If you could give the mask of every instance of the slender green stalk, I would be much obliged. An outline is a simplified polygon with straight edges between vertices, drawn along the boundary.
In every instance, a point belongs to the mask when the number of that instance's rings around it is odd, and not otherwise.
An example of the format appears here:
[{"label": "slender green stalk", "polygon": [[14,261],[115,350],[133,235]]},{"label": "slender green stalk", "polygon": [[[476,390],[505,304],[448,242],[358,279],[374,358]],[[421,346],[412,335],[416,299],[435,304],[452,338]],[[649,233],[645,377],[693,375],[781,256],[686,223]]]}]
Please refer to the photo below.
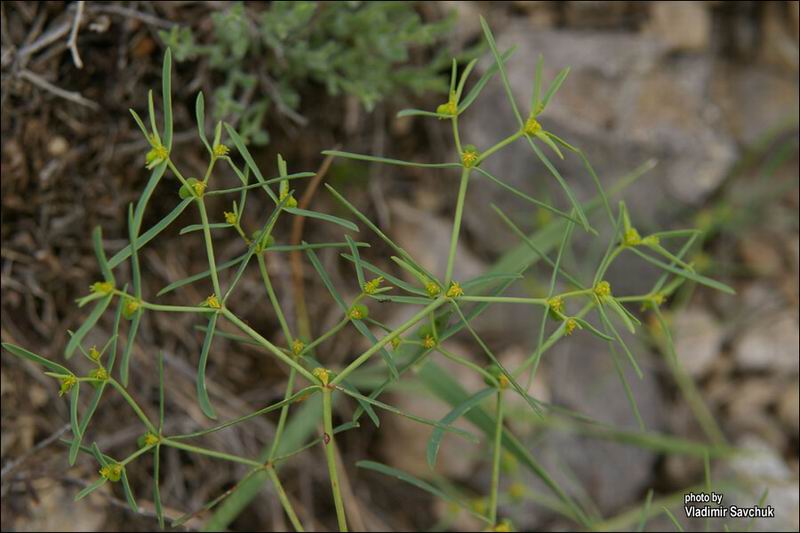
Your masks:
[{"label": "slender green stalk", "polygon": [[457,116],[453,116],[451,120],[454,140],[459,157],[463,152],[460,140],[459,130],[458,129],[458,120]]},{"label": "slender green stalk", "polygon": [[141,307],[147,309],[155,311],[168,312],[198,313],[209,313],[210,311],[208,307],[189,306],[179,306],[156,304],[142,301],[140,303]]},{"label": "slender green stalk", "polygon": [[[275,434],[268,458],[270,461],[275,457],[285,425],[290,405],[288,404],[283,406],[280,413],[278,424],[277,423]],[[294,368],[291,368],[284,397],[284,401],[291,397],[296,376],[296,372]]]},{"label": "slender green stalk", "polygon": [[465,295],[457,298],[462,301],[480,302],[503,303],[526,304],[532,304],[546,306],[548,305],[547,299],[539,298],[510,297],[480,296],[469,296]]},{"label": "slender green stalk", "polygon": [[113,378],[109,377],[108,381],[123,397],[151,433],[158,434],[157,430],[147,417],[144,412],[138,404],[130,395],[120,383]]},{"label": "slender green stalk", "polygon": [[333,388],[340,383],[352,372],[358,368],[385,345],[390,342],[395,338],[399,336],[433,311],[445,303],[447,299],[440,297],[432,302],[394,330],[380,339],[373,346],[363,353],[343,370],[337,374],[330,384]]},{"label": "slender green stalk", "polygon": [[190,189],[190,186],[186,179],[173,163],[171,159],[168,159],[167,162],[168,166],[183,185]]},{"label": "slender green stalk", "polygon": [[209,265],[209,269],[211,274],[214,291],[214,293],[218,299],[223,297],[220,287],[219,278],[217,271],[215,258],[213,248],[213,243],[210,230],[207,212],[202,198],[198,198],[197,202],[199,213],[200,213]]},{"label": "slender green stalk", "polygon": [[508,145],[512,143],[518,139],[523,136],[523,132],[520,130],[504,139],[499,142],[482,153],[478,158],[475,164],[477,166],[491,155],[496,152]]},{"label": "slender green stalk", "polygon": [[120,462],[121,465],[124,466],[131,462],[151,449],[157,445],[155,443],[154,445],[146,446],[139,449],[133,453],[125,459]]},{"label": "slender green stalk", "polygon": [[302,351],[300,355],[304,355],[311,352],[314,348],[322,343],[329,338],[334,335],[344,327],[350,322],[350,317],[345,316],[342,320],[328,330],[313,341],[305,346]]},{"label": "slender green stalk", "polygon": [[340,531],[344,532],[348,531],[343,503],[340,488],[336,464],[335,442],[332,421],[332,389],[328,387],[323,387],[322,391],[323,405],[323,422],[324,432],[323,441],[335,507],[336,509],[338,525]]},{"label": "slender green stalk", "polygon": [[172,440],[168,438],[164,438],[161,442],[162,445],[168,446],[190,452],[208,456],[223,460],[237,463],[259,468],[264,468],[264,464],[254,460],[239,456],[205,448]]},{"label": "slender green stalk", "polygon": [[444,284],[446,289],[452,280],[452,276],[456,251],[463,213],[464,203],[470,175],[470,169],[465,167],[462,171],[456,206],[452,232]]},{"label": "slender green stalk", "polygon": [[504,389],[500,386],[497,393],[496,419],[493,448],[492,476],[489,500],[489,519],[491,524],[495,525],[497,521],[497,508],[498,492],[500,472],[500,462],[502,447],[503,423],[504,408],[503,395]]},{"label": "slender green stalk", "polygon": [[283,332],[290,346],[293,340],[292,336],[283,312],[272,285],[270,279],[263,254],[259,253],[257,257],[260,272],[264,285],[273,308],[275,311]]},{"label": "slender green stalk", "polygon": [[243,332],[256,342],[266,348],[281,360],[289,366],[294,369],[310,382],[315,384],[320,383],[318,379],[296,361],[287,355],[281,350],[258,333],[240,319],[228,309],[222,309],[223,315]]},{"label": "slender green stalk", "polygon": [[290,500],[285,492],[278,476],[273,467],[268,467],[266,471],[272,481],[277,493],[282,506],[290,521],[295,530],[296,531],[301,532],[305,531],[295,512]]},{"label": "slender green stalk", "polygon": [[445,349],[441,346],[437,346],[436,350],[444,356],[453,361],[459,364],[469,368],[490,380],[490,382],[495,382],[496,378],[478,365]]}]

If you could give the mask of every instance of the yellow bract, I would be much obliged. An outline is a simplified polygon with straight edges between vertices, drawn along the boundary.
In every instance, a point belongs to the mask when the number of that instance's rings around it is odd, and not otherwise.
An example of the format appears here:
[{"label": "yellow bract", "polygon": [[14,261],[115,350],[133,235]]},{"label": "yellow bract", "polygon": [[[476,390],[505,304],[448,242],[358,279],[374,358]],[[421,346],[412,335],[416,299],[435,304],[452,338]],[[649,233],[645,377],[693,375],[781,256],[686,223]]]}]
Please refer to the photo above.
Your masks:
[{"label": "yellow bract", "polygon": [[118,463],[112,463],[102,467],[99,472],[102,477],[110,481],[115,482],[119,481],[121,477],[123,470],[123,466]]},{"label": "yellow bract", "polygon": [[567,335],[571,335],[578,325],[577,321],[573,318],[570,318],[566,321],[565,326],[565,334]]},{"label": "yellow bract", "polygon": [[479,152],[474,149],[466,149],[462,154],[462,162],[465,167],[469,168],[473,167],[479,158]]},{"label": "yellow bract", "polygon": [[63,396],[65,394],[70,391],[77,382],[77,378],[73,375],[68,376],[60,379],[61,384],[59,392],[59,396]]},{"label": "yellow bract", "polygon": [[634,246],[638,245],[642,243],[642,239],[638,231],[634,228],[630,228],[624,232],[623,244],[627,246]]},{"label": "yellow bract", "polygon": [[547,303],[548,303],[549,308],[553,311],[557,313],[563,313],[564,309],[564,305],[563,298],[559,297],[560,296],[556,296],[549,299]]},{"label": "yellow bract", "polygon": [[300,353],[304,350],[305,346],[304,342],[299,339],[295,339],[292,343],[291,350],[292,348],[292,353],[296,356],[300,355]]},{"label": "yellow bract", "polygon": [[216,309],[221,309],[221,305],[220,302],[215,294],[212,294],[205,300],[204,305],[211,308]]},{"label": "yellow bract", "polygon": [[109,294],[113,291],[114,287],[110,282],[105,281],[103,282],[97,282],[93,283],[90,287],[90,291],[94,293]]},{"label": "yellow bract", "polygon": [[423,344],[424,348],[429,349],[431,349],[435,347],[437,343],[436,344],[436,339],[431,335],[426,335],[423,340]]},{"label": "yellow bract", "polygon": [[226,156],[229,152],[229,149],[226,145],[222,144],[215,144],[212,149],[214,157],[218,158]]},{"label": "yellow bract", "polygon": [[99,361],[101,355],[99,351],[97,349],[96,345],[93,345],[89,351],[89,357],[95,361]]},{"label": "yellow bract", "polygon": [[231,225],[236,225],[238,220],[236,214],[232,212],[229,212],[225,211],[224,214],[225,222]]},{"label": "yellow bract", "polygon": [[458,282],[452,281],[445,295],[450,298],[455,298],[463,295],[464,293],[463,289],[460,286]]},{"label": "yellow bract", "polygon": [[594,288],[594,292],[596,296],[602,300],[603,299],[611,295],[611,287],[608,281],[600,281]]},{"label": "yellow bract", "polygon": [[524,126],[523,131],[526,135],[535,135],[542,131],[542,127],[540,123],[531,115],[526,121]]},{"label": "yellow bract", "polygon": [[383,276],[379,276],[379,277],[371,280],[365,283],[364,282],[363,290],[365,294],[374,294],[378,289],[384,280]]},{"label": "yellow bract", "polygon": [[436,283],[431,281],[425,284],[425,289],[429,296],[433,298],[439,295],[441,291],[441,287]]},{"label": "yellow bract", "polygon": [[312,371],[313,376],[320,380],[323,386],[327,386],[329,382],[330,373],[326,368],[317,367]]}]

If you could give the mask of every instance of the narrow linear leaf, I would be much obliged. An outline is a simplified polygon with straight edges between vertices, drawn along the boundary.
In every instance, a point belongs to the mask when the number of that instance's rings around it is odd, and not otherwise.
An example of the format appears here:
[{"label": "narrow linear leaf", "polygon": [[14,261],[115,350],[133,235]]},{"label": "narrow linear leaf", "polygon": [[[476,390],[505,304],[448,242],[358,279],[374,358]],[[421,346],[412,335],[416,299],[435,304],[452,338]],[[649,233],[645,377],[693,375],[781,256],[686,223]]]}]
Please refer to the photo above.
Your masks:
[{"label": "narrow linear leaf", "polygon": [[162,76],[162,97],[164,109],[164,145],[170,151],[172,147],[173,133],[172,103],[171,86],[171,60],[172,56],[170,48],[167,48],[164,56]]},{"label": "narrow linear leaf", "polygon": [[[210,269],[177,281],[176,281],[166,286],[157,293],[159,297],[181,287],[209,277],[211,274]],[[247,253],[223,263],[217,265],[217,272],[221,272],[237,265],[243,261],[248,257]]]},{"label": "narrow linear leaf", "polygon": [[520,114],[513,95],[510,84],[505,71],[503,60],[498,51],[494,37],[484,17],[480,16],[480,21],[484,34],[486,40],[494,56],[507,97],[520,127],[522,127],[524,122]]},{"label": "narrow linear leaf", "polygon": [[405,260],[411,264],[421,272],[424,272],[431,280],[436,278],[414,260],[412,256],[401,247],[395,243],[387,236],[367,217],[357,209],[330,185],[326,183],[326,188],[362,222],[372,231],[387,244],[395,250]]},{"label": "narrow linear leaf", "polygon": [[[466,97],[460,103],[458,109],[459,114],[465,112],[477,98],[485,86],[498,71],[498,63],[493,63],[486,71],[484,74],[468,93]],[[517,47],[512,47],[501,56],[502,63],[505,64],[510,59]]]},{"label": "narrow linear leaf", "polygon": [[65,367],[36,354],[26,349],[11,343],[3,342],[2,347],[18,357],[26,359],[43,366],[52,372],[64,375],[72,375],[73,373]]},{"label": "narrow linear leaf", "polygon": [[213,155],[213,151],[208,141],[205,130],[205,117],[204,96],[202,91],[200,91],[197,96],[196,101],[195,110],[198,133],[203,143],[210,155]]},{"label": "narrow linear leaf", "polygon": [[434,117],[440,119],[445,119],[450,118],[450,115],[441,114],[424,110],[416,109],[403,109],[396,114],[398,118],[410,116],[419,116]]},{"label": "narrow linear leaf", "polygon": [[150,142],[150,135],[141,118],[135,110],[129,108],[129,110],[138,126],[139,127],[148,143]]},{"label": "narrow linear leaf", "polygon": [[78,408],[79,408],[79,403],[80,381],[72,387],[70,398],[70,424],[73,437],[73,445],[70,446],[69,455],[69,464],[70,466],[74,465],[79,449],[79,440],[81,436]]},{"label": "narrow linear leaf", "polygon": [[321,154],[351,159],[372,162],[382,163],[400,166],[408,166],[426,168],[461,168],[461,165],[456,163],[422,163],[412,162],[388,158],[372,156],[334,150],[323,150]]},{"label": "narrow linear leaf", "polygon": [[[279,204],[279,199],[265,182],[265,181],[253,158],[247,148],[244,142],[237,132],[228,124],[226,122],[225,127],[235,146],[258,181],[262,186],[265,191],[274,202],[275,204]],[[235,164],[231,166],[235,168]]]},{"label": "narrow linear leaf", "polygon": [[338,387],[339,390],[354,398],[359,398],[379,408],[420,423],[442,429],[444,431],[458,435],[472,442],[477,442],[478,440],[475,436],[467,431],[445,425],[436,421],[408,413],[400,409],[374,399],[344,388]]},{"label": "narrow linear leaf", "polygon": [[672,513],[666,507],[662,507],[663,510],[673,524],[679,532],[683,532],[684,530],[683,528]]},{"label": "narrow linear leaf", "polygon": [[359,230],[355,224],[347,220],[329,214],[312,211],[304,209],[294,208],[284,208],[285,211],[294,215],[317,219],[336,224],[352,231],[358,232]]},{"label": "narrow linear leaf", "polygon": [[629,249],[646,261],[662,269],[682,277],[728,294],[736,294],[734,289],[727,285],[712,279],[693,272],[678,268],[670,264],[665,263],[646,254],[634,248]]},{"label": "narrow linear leaf", "polygon": [[647,520],[652,502],[654,492],[653,489],[649,489],[646,498],[645,503],[643,507],[641,516],[638,524],[636,530],[638,532],[642,532],[647,523]]},{"label": "narrow linear leaf", "polygon": [[133,513],[138,514],[139,510],[135,500],[135,498],[129,482],[125,468],[123,468],[121,478],[123,488],[126,498],[128,504]]},{"label": "narrow linear leaf", "polygon": [[[183,200],[167,215],[146,232],[140,235],[137,241],[137,249],[140,249],[167,227],[176,219],[180,216],[187,206],[193,202],[193,198],[188,198]],[[115,254],[108,262],[110,268],[114,268],[130,257],[131,249],[130,245],[127,246]]]},{"label": "narrow linear leaf", "polygon": [[155,512],[159,525],[159,529],[164,530],[164,521],[163,508],[160,493],[160,445],[156,445],[154,448],[154,469],[153,478],[154,482],[153,487],[153,493]]},{"label": "narrow linear leaf", "polygon": [[123,387],[127,387],[129,379],[129,367],[135,341],[142,315],[144,314],[144,309],[139,309],[135,314],[132,319],[128,334],[128,338],[120,362],[120,381]]},{"label": "narrow linear leaf", "polygon": [[84,498],[96,490],[104,485],[107,481],[106,479],[101,477],[91,484],[83,489],[75,496],[74,501],[78,501]]},{"label": "narrow linear leaf", "polygon": [[164,376],[164,355],[162,350],[159,350],[158,364],[159,380],[159,418],[158,429],[160,434],[163,430],[165,407],[165,399]]},{"label": "narrow linear leaf", "polygon": [[96,226],[92,233],[94,250],[100,267],[104,280],[110,283],[115,286],[115,278],[111,268],[109,265],[102,243],[102,230],[100,226]]},{"label": "narrow linear leaf", "polygon": [[388,476],[394,477],[429,493],[445,501],[455,504],[464,509],[469,511],[469,513],[487,523],[490,521],[484,516],[470,509],[465,505],[441,490],[427,482],[419,479],[407,473],[392,467],[374,461],[362,460],[356,463],[356,467],[372,470]]},{"label": "narrow linear leaf", "polygon": [[357,247],[354,242],[349,235],[345,236],[348,245],[350,249],[354,264],[355,264],[356,273],[360,290],[364,291],[364,286],[366,282],[361,263],[360,259],[360,255],[358,251]]},{"label": "narrow linear leaf", "polygon": [[643,374],[633,355],[619,333],[616,329],[603,308],[603,306],[595,306],[601,318],[607,329],[611,331],[616,340],[622,347],[628,359],[640,380],[643,379]]},{"label": "narrow linear leaf", "polygon": [[198,399],[201,409],[206,416],[211,419],[216,419],[217,417],[210,401],[206,387],[206,366],[219,314],[215,313],[209,319],[205,339],[202,348],[198,368],[196,384],[197,388]]},{"label": "narrow linear leaf", "polygon": [[[361,259],[360,262],[364,269],[369,271],[379,276],[383,276],[387,282],[405,291],[422,296],[427,297],[425,291],[406,282],[388,273],[369,262]],[[353,256],[346,254],[341,254],[342,257],[352,262],[356,262]]]},{"label": "narrow linear leaf", "polygon": [[[486,398],[494,393],[496,389],[488,388],[480,391],[459,404],[440,420],[441,424],[448,426],[459,418]],[[444,430],[435,427],[428,442],[426,455],[428,464],[432,470],[435,466],[442,438],[444,437]]]},{"label": "narrow linear leaf", "polygon": [[585,214],[580,204],[574,194],[572,190],[558,171],[543,152],[536,145],[533,140],[529,135],[524,135],[529,144],[537,156],[556,179],[575,210],[580,221],[585,230],[589,231],[590,226]]},{"label": "narrow linear leaf", "polygon": [[475,167],[478,172],[482,174],[502,188],[523,199],[562,218],[583,225],[580,221],[569,214],[565,212],[553,207],[548,204],[537,199],[515,188],[492,175],[481,167]]},{"label": "narrow linear leaf", "polygon": [[549,102],[559,89],[563,83],[570,71],[570,67],[566,67],[560,71],[549,87],[542,100],[542,108],[545,109],[549,103]]},{"label": "narrow linear leaf", "polygon": [[93,309],[87,318],[77,331],[73,334],[68,343],[65,350],[65,358],[70,359],[86,335],[95,325],[113,299],[113,295],[108,295],[99,302]]},{"label": "narrow linear leaf", "polygon": [[[205,230],[203,224],[192,224],[181,228],[178,235],[184,235],[193,232]],[[209,223],[209,229],[213,230],[218,229],[225,229],[233,227],[231,224],[225,223]]]}]

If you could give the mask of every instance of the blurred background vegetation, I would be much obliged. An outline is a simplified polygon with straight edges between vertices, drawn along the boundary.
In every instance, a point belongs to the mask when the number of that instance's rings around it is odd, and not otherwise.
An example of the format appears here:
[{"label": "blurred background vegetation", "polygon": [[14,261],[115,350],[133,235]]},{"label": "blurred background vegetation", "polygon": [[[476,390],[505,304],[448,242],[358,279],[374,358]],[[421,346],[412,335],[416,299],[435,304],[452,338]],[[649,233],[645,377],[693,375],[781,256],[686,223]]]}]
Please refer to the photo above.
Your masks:
[{"label": "blurred background vegetation", "polygon": [[[423,161],[440,161],[452,156],[447,123],[394,116],[405,106],[433,109],[444,100],[451,55],[462,61],[482,53],[478,14],[486,15],[502,48],[518,46],[510,65],[512,89],[525,102],[538,53],[545,55],[546,77],[571,64],[572,71],[542,122],[585,150],[607,187],[648,160],[658,164],[624,193],[641,232],[698,225],[706,234],[691,254],[695,267],[736,287],[736,298],[687,285],[669,302],[669,319],[683,371],[668,364],[662,332],[653,324],[636,347],[646,375],[633,389],[649,430],[699,441],[720,440],[758,453],[713,463],[712,478],[737,484],[725,497],[752,506],[766,488],[779,517],[756,528],[798,529],[798,2],[790,2],[192,2],[141,2],[2,2],[2,228],[2,339],[57,359],[82,312],[73,304],[98,274],[88,235],[101,224],[110,252],[125,246],[124,208],[143,188],[145,144],[126,110],[143,108],[147,88],[158,88],[163,50],[171,45],[177,62],[173,86],[179,163],[199,174],[205,167],[193,120],[196,91],[205,91],[209,118],[231,120],[249,139],[263,169],[272,169],[278,151],[289,161],[289,171],[316,170],[323,162],[319,151],[339,145],[350,151]],[[134,517],[111,491],[75,504],[71,498],[94,474],[88,461],[67,469],[64,451],[56,441],[68,420],[66,403],[39,370],[2,353],[2,529],[7,530],[141,530],[155,527],[147,506],[149,475],[143,468],[132,480],[146,513]],[[703,479],[702,458],[650,449],[533,421],[520,408],[514,430],[583,505],[608,520],[608,528],[631,528],[626,512],[640,505],[650,487],[666,506]],[[490,475],[478,449],[445,439],[436,475],[424,463],[427,430],[387,417],[380,435],[368,426],[341,438],[343,457],[363,526],[370,529],[474,528],[479,526],[405,485],[355,470],[354,460],[370,457],[454,488],[467,497],[482,493]],[[325,176],[431,270],[440,270],[449,235],[455,183],[444,173],[336,161]],[[603,345],[576,337],[548,354],[533,388],[535,396],[624,429],[636,427]],[[143,321],[133,380],[139,398],[153,398],[154,351],[163,348],[175,392],[168,406],[176,430],[204,423],[195,403],[193,374],[202,336],[186,321],[163,322]],[[479,275],[518,243],[487,207],[494,201],[531,233],[549,225],[548,216],[477,180],[470,188],[456,279]],[[280,397],[283,372],[257,352],[232,343],[217,350],[209,366],[209,388],[222,417],[235,416]],[[175,453],[165,456],[163,496],[171,514],[194,509],[235,485],[242,472],[223,464]],[[153,292],[203,266],[204,250],[194,236],[175,233],[141,254]],[[333,524],[321,452],[288,464],[286,486],[318,529]],[[475,326],[510,365],[526,356],[535,342],[535,318],[498,306]],[[493,81],[464,119],[462,138],[480,148],[505,135],[512,116],[499,84]],[[250,499],[216,519],[232,530],[284,529],[287,525],[269,488],[254,487]],[[526,151],[510,148],[489,170],[530,194],[560,201]],[[519,474],[528,491],[504,511],[520,529],[566,527],[542,500],[539,486]],[[97,415],[96,436],[104,449],[126,448],[139,435],[122,402],[110,402]],[[214,445],[254,457],[270,439],[272,418],[220,435]],[[450,409],[412,380],[391,400],[424,417],[439,418]],[[312,323],[322,328],[334,318],[321,287],[306,268],[305,289]],[[648,289],[653,272],[632,263],[609,274],[619,292]],[[288,257],[275,254],[269,266],[283,302],[295,296]],[[256,298],[244,305],[244,317],[258,330],[277,337],[277,322]],[[567,262],[578,273],[591,272],[599,249],[587,242]],[[175,205],[178,186],[154,199],[144,225],[155,222]],[[566,160],[560,168],[584,200],[592,195],[578,164]],[[541,267],[514,288],[521,294],[540,296],[548,271]],[[349,284],[350,271],[333,253],[320,255],[339,287]],[[355,336],[336,345],[327,356],[338,361],[362,345]],[[308,222],[306,240],[338,240],[328,227]],[[339,208],[326,193],[313,196],[313,209],[337,213]],[[74,55],[67,44],[80,3],[82,12]],[[376,245],[364,257],[385,266],[387,251]],[[200,302],[208,292],[189,288],[183,298]],[[186,527],[201,529],[212,514],[200,514]],[[219,253],[228,257],[239,249],[233,238]],[[671,528],[662,515],[650,523],[652,528]],[[479,358],[466,341],[461,355]],[[468,388],[480,386],[452,369]]]}]

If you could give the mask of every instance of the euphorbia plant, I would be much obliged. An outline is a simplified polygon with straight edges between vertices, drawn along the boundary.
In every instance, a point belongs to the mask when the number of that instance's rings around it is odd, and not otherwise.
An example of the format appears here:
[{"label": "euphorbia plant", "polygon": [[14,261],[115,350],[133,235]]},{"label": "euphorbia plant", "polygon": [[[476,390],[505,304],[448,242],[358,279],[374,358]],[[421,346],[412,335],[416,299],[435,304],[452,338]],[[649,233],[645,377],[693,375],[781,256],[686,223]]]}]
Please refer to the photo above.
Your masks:
[{"label": "euphorbia plant", "polygon": [[[277,466],[317,444],[324,448],[339,530],[347,530],[347,516],[341,492],[336,459],[336,434],[357,429],[364,412],[379,427],[377,408],[433,427],[426,458],[433,468],[443,436],[447,431],[475,441],[475,435],[451,425],[465,416],[487,435],[492,475],[485,504],[477,508],[447,490],[380,463],[363,460],[357,465],[402,479],[474,515],[487,529],[510,530],[510,523],[498,515],[503,448],[516,457],[551,489],[557,503],[554,508],[583,527],[592,527],[593,518],[556,482],[506,427],[505,397],[519,394],[536,416],[551,415],[552,407],[530,396],[529,389],[544,353],[563,338],[579,334],[591,334],[607,342],[621,381],[641,428],[645,429],[616,353],[621,348],[632,368],[642,377],[637,361],[616,328],[619,323],[635,334],[642,324],[627,305],[641,303],[656,311],[685,279],[731,293],[729,287],[696,273],[682,258],[698,233],[693,230],[665,231],[641,237],[622,202],[615,212],[583,152],[547,129],[546,108],[568,75],[565,68],[543,93],[542,60],[537,63],[528,113],[521,112],[510,90],[505,67],[512,51],[501,54],[484,20],[482,26],[496,63],[464,94],[477,61],[472,61],[460,72],[453,61],[449,99],[434,111],[408,110],[399,113],[450,121],[455,149],[449,162],[421,163],[328,150],[325,155],[396,165],[448,169],[460,175],[445,273],[438,277],[403,249],[338,191],[328,185],[329,192],[360,222],[394,251],[391,261],[408,276],[400,278],[361,257],[360,249],[369,245],[346,234],[341,242],[282,244],[274,231],[279,217],[313,217],[356,233],[356,223],[333,215],[299,208],[291,183],[314,175],[309,172],[289,173],[287,163],[278,155],[277,176],[266,179],[235,128],[218,122],[211,139],[206,135],[203,93],[195,100],[198,135],[209,156],[203,179],[184,176],[173,157],[170,50],[165,53],[163,76],[163,115],[159,129],[152,92],[148,93],[149,126],[132,110],[134,118],[151,147],[143,161],[152,174],[137,203],[128,209],[129,246],[107,259],[98,227],[92,238],[102,277],[78,303],[82,306],[93,303],[94,309],[70,339],[63,354],[67,360],[79,352],[90,360],[94,369],[85,377],[14,344],[2,344],[8,351],[41,364],[60,384],[59,395],[69,394],[72,437],[69,442],[69,462],[73,465],[80,450],[93,455],[99,478],[76,496],[81,498],[108,482],[121,482],[132,510],[138,509],[126,473],[144,453],[154,455],[153,492],[157,515],[163,527],[159,472],[161,448],[168,447],[248,466],[250,475],[266,472],[294,529],[304,528],[281,482]],[[165,389],[162,357],[158,359],[160,397],[156,419],[129,392],[131,354],[144,313],[187,313],[196,315],[204,337],[197,373],[197,401],[208,419],[218,418],[206,389],[206,369],[216,335],[254,345],[289,370],[283,400],[253,412],[192,433],[168,434],[164,428]],[[492,272],[470,280],[453,279],[467,188],[473,179],[486,179],[561,220],[555,259],[524,234],[499,207],[494,210],[516,235],[553,269],[546,294],[535,297],[507,296],[504,291],[525,273],[532,259],[504,272]],[[300,338],[290,325],[270,278],[268,265],[272,256],[301,249],[340,310],[341,320],[315,338]],[[436,357],[444,357],[481,376],[487,387],[463,398],[449,397],[454,409],[439,421],[417,417],[378,399],[387,388]],[[181,233],[202,232],[209,269],[165,286],[157,295],[144,295],[139,252],[188,209],[195,209],[200,222],[183,228]],[[509,304],[541,311],[538,341],[530,355],[515,369],[503,363],[470,324],[491,305]],[[525,142],[561,188],[571,208],[563,210],[523,193],[487,171],[482,164],[514,142]],[[93,414],[108,386],[122,396],[143,426],[136,452],[117,460],[84,440]],[[507,137],[484,149],[462,143],[458,119],[476,100],[485,84],[499,73],[515,118]],[[199,446],[193,440],[271,412],[279,412],[275,434],[264,461]],[[588,217],[598,206],[613,229],[611,239],[589,282],[565,269],[563,258],[576,229],[597,235]],[[282,332],[282,340],[266,338],[235,313],[237,287],[248,267],[257,270]],[[626,250],[665,271],[650,292],[637,295],[617,295],[604,274]],[[321,433],[289,453],[278,453],[294,404],[318,394],[322,397]],[[582,161],[597,190],[596,200],[582,206],[544,149],[560,157],[574,152]],[[348,302],[337,289],[315,253],[320,248],[342,248],[342,257],[352,266],[358,294]],[[350,326],[367,339],[371,346],[336,368],[325,356],[324,345]],[[420,308],[401,325],[392,328],[370,316],[373,302]],[[175,305],[158,303],[161,296],[209,279],[212,291],[204,301]],[[173,195],[177,206],[162,220],[142,232],[143,215],[153,194]],[[243,215],[250,193],[264,194],[273,209],[258,227],[244,227]],[[112,333],[102,348],[83,346],[87,335],[111,306],[116,305]],[[452,352],[447,340],[460,331],[467,331],[485,359],[483,365]],[[348,396],[358,402],[350,421],[334,426],[333,396]],[[241,241],[240,256],[220,262],[215,249],[223,232]],[[385,380],[368,392],[358,391],[352,378],[365,368],[383,373]],[[213,196],[234,197],[218,221],[213,221],[206,202]],[[236,187],[221,188],[214,173],[224,164],[239,178]],[[124,262],[130,262],[130,280],[122,284],[114,270]],[[512,501],[524,499],[525,488],[516,483],[509,490]],[[679,251],[671,252],[665,244],[674,239],[686,239]],[[493,398],[494,415],[487,417],[481,406]],[[222,321],[239,330],[238,335],[219,331]],[[84,409],[79,401],[81,390],[93,396]],[[169,173],[180,182],[179,188],[161,180]],[[124,347],[119,343],[121,328],[128,328]],[[232,148],[241,156],[243,166],[233,161]]]}]

